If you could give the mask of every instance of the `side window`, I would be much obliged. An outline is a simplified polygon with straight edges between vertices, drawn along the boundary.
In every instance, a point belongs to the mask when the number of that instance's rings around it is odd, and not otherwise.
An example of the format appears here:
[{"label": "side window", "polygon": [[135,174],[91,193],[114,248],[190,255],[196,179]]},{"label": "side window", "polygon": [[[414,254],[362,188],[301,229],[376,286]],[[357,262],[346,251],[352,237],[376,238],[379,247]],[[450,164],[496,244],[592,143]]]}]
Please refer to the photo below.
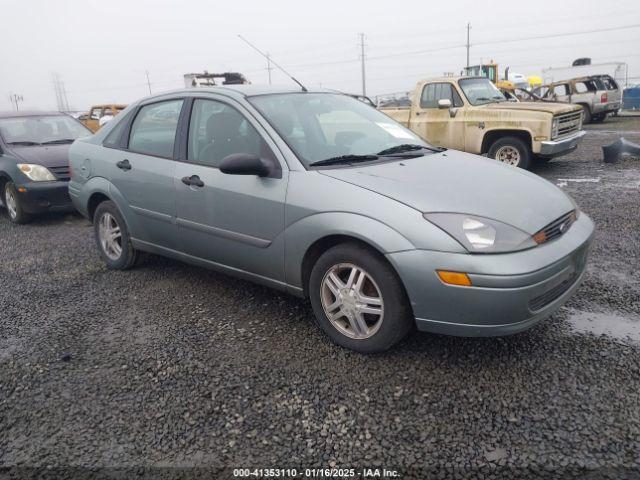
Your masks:
[{"label": "side window", "polygon": [[168,158],[172,158],[173,156],[177,125],[183,102],[183,99],[159,102],[147,105],[141,108],[133,122],[130,134],[128,148],[133,151],[150,155]]},{"label": "side window", "polygon": [[120,147],[120,142],[121,136],[125,127],[128,122],[127,121],[130,116],[128,113],[124,118],[118,118],[118,122],[109,134],[108,134],[103,143],[104,146],[111,147]]},{"label": "side window", "polygon": [[96,108],[93,108],[90,113],[90,118],[94,120],[99,120],[99,119],[102,115],[102,108],[100,107]]},{"label": "side window", "polygon": [[567,85],[563,84],[559,84],[561,85],[556,85],[554,88],[554,94],[558,96],[564,96],[568,95],[568,92]]},{"label": "side window", "polygon": [[576,82],[574,86],[576,93],[585,93],[589,90],[587,86],[584,82]]},{"label": "side window", "polygon": [[432,83],[434,84],[429,84],[424,87],[420,104],[421,108],[438,108],[438,101],[442,99],[449,99],[454,107],[462,107],[463,103],[459,94],[452,87],[450,83]]},{"label": "side window", "polygon": [[423,89],[421,97],[420,104],[421,108],[437,108],[436,91],[436,84],[427,84]]},{"label": "side window", "polygon": [[223,158],[229,155],[239,153],[253,154],[262,158],[275,159],[272,151],[258,132],[238,110],[224,103],[215,100],[195,99],[193,106],[190,120],[187,159],[190,161],[217,167]]}]

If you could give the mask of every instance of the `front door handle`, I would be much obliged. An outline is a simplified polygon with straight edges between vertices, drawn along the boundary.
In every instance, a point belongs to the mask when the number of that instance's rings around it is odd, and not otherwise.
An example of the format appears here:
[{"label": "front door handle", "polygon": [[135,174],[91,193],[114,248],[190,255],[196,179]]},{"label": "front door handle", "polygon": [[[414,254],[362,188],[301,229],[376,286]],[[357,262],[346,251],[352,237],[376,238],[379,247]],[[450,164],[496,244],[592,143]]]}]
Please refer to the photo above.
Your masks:
[{"label": "front door handle", "polygon": [[185,185],[199,187],[204,187],[204,182],[197,175],[193,175],[189,177],[184,176],[181,180]]},{"label": "front door handle", "polygon": [[132,167],[128,159],[124,159],[124,160],[117,162],[116,165],[119,169],[127,171],[127,170],[131,170]]}]

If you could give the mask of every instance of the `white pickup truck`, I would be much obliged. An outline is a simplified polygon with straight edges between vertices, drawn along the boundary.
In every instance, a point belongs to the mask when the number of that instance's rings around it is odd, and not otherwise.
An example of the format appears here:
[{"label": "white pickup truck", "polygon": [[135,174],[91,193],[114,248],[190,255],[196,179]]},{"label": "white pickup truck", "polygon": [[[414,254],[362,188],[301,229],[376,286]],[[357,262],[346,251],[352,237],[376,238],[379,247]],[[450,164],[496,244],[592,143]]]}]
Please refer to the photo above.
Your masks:
[{"label": "white pickup truck", "polygon": [[548,159],[571,152],[575,149],[585,133],[582,129],[582,108],[576,105],[548,102],[509,102],[489,79],[482,77],[446,77],[438,79],[425,80],[418,83],[409,107],[379,108],[387,115],[408,127],[431,144],[477,154],[482,154],[511,165],[528,169],[534,156],[543,159]]}]

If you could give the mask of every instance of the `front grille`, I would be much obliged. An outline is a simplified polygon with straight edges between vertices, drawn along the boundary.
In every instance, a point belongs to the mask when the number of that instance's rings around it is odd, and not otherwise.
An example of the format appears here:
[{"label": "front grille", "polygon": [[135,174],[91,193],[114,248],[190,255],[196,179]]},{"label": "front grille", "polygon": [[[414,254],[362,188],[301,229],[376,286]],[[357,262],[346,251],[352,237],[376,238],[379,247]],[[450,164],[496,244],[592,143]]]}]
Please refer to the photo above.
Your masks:
[{"label": "front grille", "polygon": [[64,181],[69,181],[70,179],[70,171],[69,166],[63,166],[59,167],[48,167],[49,170],[53,173],[57,180]]},{"label": "front grille", "polygon": [[581,273],[577,270],[574,274],[559,284],[539,296],[534,298],[527,303],[531,311],[537,311],[542,309],[560,297],[575,283]]},{"label": "front grille", "polygon": [[576,211],[574,210],[566,214],[555,220],[535,234],[533,237],[537,244],[541,244],[559,237],[565,233],[575,221],[577,217]]},{"label": "front grille", "polygon": [[582,122],[582,111],[578,111],[567,114],[560,115],[556,117],[558,120],[558,127],[557,134],[553,138],[555,139],[565,137],[577,132],[580,130]]}]

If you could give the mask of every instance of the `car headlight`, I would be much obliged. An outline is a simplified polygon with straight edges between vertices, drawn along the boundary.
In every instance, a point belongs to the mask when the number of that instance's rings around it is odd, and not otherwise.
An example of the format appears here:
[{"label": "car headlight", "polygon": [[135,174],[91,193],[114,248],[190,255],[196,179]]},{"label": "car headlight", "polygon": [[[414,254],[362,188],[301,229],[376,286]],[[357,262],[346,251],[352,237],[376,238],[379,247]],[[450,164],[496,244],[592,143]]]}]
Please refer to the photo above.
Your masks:
[{"label": "car headlight", "polygon": [[552,121],[551,133],[551,137],[552,139],[558,136],[559,128],[559,119],[556,117],[554,117]]},{"label": "car headlight", "polygon": [[424,213],[424,218],[439,227],[463,245],[469,252],[478,253],[489,253],[512,252],[537,246],[531,235],[510,225],[491,219],[472,215],[452,213]]},{"label": "car headlight", "polygon": [[17,166],[23,174],[33,181],[55,181],[56,177],[45,167],[40,165],[30,164],[18,164]]}]

